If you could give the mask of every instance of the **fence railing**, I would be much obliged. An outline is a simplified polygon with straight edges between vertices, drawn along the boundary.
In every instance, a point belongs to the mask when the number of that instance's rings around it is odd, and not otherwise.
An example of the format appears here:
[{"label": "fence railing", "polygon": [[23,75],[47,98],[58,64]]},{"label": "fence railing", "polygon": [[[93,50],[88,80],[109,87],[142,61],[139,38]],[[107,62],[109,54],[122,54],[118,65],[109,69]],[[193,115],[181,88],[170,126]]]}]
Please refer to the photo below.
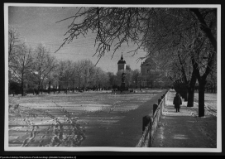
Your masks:
[{"label": "fence railing", "polygon": [[158,99],[158,104],[153,104],[153,115],[149,114],[143,117],[142,134],[142,136],[139,141],[136,147],[151,147],[152,145],[153,137],[155,133],[160,120],[160,118],[162,115],[167,98],[167,94],[169,90],[168,90],[160,97],[162,98]]}]

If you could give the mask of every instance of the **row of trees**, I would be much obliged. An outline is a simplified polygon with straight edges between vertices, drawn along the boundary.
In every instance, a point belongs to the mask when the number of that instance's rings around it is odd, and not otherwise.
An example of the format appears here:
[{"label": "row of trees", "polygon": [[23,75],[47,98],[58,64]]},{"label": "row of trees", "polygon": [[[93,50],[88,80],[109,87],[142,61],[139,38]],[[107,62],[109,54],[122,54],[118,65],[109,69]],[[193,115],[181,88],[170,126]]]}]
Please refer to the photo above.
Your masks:
[{"label": "row of trees", "polygon": [[23,96],[24,94],[24,90],[25,86],[29,86],[31,87],[35,85],[38,92],[41,88],[43,84],[49,76],[52,71],[56,68],[57,64],[57,62],[55,58],[49,54],[49,52],[44,46],[40,44],[36,49],[29,47],[19,38],[19,34],[14,29],[10,28],[9,31],[9,49],[8,47],[9,52],[8,55],[9,55],[8,59],[9,73],[9,90],[14,90],[14,92],[16,88],[18,83],[20,84],[20,89],[18,90]]},{"label": "row of trees", "polygon": [[[30,92],[39,94],[40,92],[45,91],[49,92],[52,91],[58,91],[63,90],[67,93],[68,89],[74,92],[76,90],[82,91],[83,90],[92,89],[96,90],[103,89],[110,89],[119,87],[121,84],[121,72],[119,72],[115,75],[114,73],[110,72],[104,72],[101,68],[97,67],[89,60],[83,60],[75,62],[69,60],[65,61],[58,61],[50,52],[45,46],[40,44],[34,49],[28,46],[19,38],[19,34],[13,29],[9,29],[9,93],[20,93],[23,95]],[[131,70],[128,65],[126,72],[126,85],[129,87],[137,87],[138,78],[139,74],[140,74],[138,70]]]},{"label": "row of trees", "polygon": [[188,93],[188,106],[193,106],[194,92],[195,85],[198,81],[199,97],[199,117],[204,116],[204,97],[205,89],[209,76],[215,74],[216,67],[217,43],[217,8],[133,8],[126,7],[122,8],[110,7],[94,7],[90,8],[80,8],[76,14],[63,20],[72,19],[72,23],[66,33],[67,36],[61,46],[62,47],[68,42],[72,41],[73,39],[86,34],[90,31],[96,33],[96,40],[97,48],[96,52],[100,59],[107,52],[108,52],[114,48],[114,53],[123,43],[133,42],[138,47],[132,52],[137,53],[139,49],[145,49],[148,53],[146,57],[157,54],[162,62],[163,63],[162,68],[170,68],[170,72],[169,74],[177,89],[178,88],[183,86]]},{"label": "row of trees", "polygon": [[206,87],[215,87],[217,78],[216,77],[216,66],[217,44],[217,10],[214,8],[207,8],[197,9],[191,8],[193,9],[161,9],[153,13],[157,16],[157,24],[154,24],[151,28],[155,32],[150,32],[146,33],[149,34],[145,40],[146,49],[148,50],[150,54],[157,54],[161,55],[161,59],[163,60],[166,67],[171,67],[171,79],[173,79],[175,89],[182,94],[184,98],[188,101],[188,106],[192,108],[194,99],[194,92],[197,83],[199,94],[199,116],[204,116],[204,95]]},{"label": "row of trees", "polygon": [[106,89],[110,87],[109,82],[109,78],[106,72],[104,72],[101,68],[97,67],[89,60],[82,60],[77,62],[67,61],[61,61],[59,64],[58,68],[55,72],[56,78],[54,79],[58,79],[57,83],[59,84],[59,88],[61,89],[65,89],[66,93],[68,89],[75,91],[73,90],[77,89],[82,90],[92,89],[96,90],[97,89]]}]

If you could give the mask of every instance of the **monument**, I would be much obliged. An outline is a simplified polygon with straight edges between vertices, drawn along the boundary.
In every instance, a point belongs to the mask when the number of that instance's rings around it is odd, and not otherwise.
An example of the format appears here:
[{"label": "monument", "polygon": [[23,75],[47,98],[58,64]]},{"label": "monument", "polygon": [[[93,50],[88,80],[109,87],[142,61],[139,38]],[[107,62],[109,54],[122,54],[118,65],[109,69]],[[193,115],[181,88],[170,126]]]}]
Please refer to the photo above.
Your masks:
[{"label": "monument", "polygon": [[120,90],[121,92],[126,90],[125,83],[125,77],[126,75],[123,71],[122,76],[122,80]]},{"label": "monument", "polygon": [[127,90],[125,83],[126,75],[125,70],[126,72],[126,62],[123,58],[123,54],[121,54],[121,58],[118,62],[117,65],[118,63],[118,72],[119,72],[123,73],[121,75],[121,85],[119,87],[120,92],[122,92],[126,90]]}]

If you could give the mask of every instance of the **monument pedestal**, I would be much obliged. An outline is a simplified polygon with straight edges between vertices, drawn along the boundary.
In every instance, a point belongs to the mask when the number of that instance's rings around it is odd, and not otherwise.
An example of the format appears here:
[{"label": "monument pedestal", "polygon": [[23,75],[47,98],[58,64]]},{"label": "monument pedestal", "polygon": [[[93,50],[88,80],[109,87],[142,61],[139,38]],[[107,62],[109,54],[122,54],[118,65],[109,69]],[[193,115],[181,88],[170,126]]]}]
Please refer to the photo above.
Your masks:
[{"label": "monument pedestal", "polygon": [[123,91],[125,90],[125,83],[126,82],[122,83],[120,88],[122,92]]},{"label": "monument pedestal", "polygon": [[128,88],[125,86],[125,82],[123,83],[121,83],[120,90],[121,94],[123,92],[128,92]]}]

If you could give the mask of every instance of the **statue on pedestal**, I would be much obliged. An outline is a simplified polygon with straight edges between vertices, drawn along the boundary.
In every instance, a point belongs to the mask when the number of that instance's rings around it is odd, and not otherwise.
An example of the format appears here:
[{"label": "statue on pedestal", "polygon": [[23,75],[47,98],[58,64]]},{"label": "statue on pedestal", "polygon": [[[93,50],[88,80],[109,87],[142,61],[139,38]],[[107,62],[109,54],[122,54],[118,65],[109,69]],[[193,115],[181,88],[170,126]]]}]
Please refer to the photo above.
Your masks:
[{"label": "statue on pedestal", "polygon": [[121,92],[125,90],[125,75],[126,75],[123,71],[122,76],[122,81],[120,90]]}]

